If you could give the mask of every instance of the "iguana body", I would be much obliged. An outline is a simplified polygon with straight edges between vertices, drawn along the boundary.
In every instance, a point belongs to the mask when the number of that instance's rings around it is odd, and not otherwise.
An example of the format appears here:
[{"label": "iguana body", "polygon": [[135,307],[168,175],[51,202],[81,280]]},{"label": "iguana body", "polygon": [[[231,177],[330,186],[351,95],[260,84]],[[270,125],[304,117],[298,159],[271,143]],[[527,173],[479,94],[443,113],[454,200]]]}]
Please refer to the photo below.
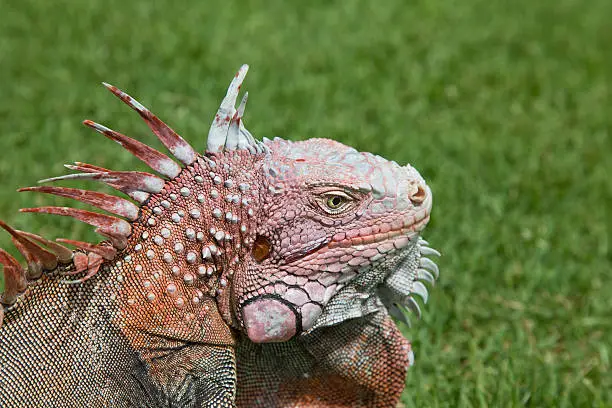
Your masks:
[{"label": "iguana body", "polygon": [[246,96],[236,111],[234,105],[247,69],[243,67],[236,75],[210,129],[206,154],[201,155],[133,98],[114,87],[106,86],[137,112],[183,166],[151,148],[88,120],[84,123],[124,146],[160,174],[117,172],[81,163],[69,167],[83,173],[48,180],[82,178],[100,180],[127,194],[132,201],[104,194],[60,187],[43,187],[24,189],[79,199],[122,218],[63,207],[46,207],[22,210],[72,216],[96,226],[109,240],[98,245],[62,240],[79,248],[74,252],[38,236],[14,230],[2,223],[29,265],[25,270],[7,252],[0,252],[5,274],[4,321],[0,330],[0,406],[94,407],[279,406],[395,406],[403,388],[406,369],[413,359],[410,347],[389,316],[401,303],[420,314],[419,306],[411,297],[416,293],[426,300],[427,290],[419,280],[433,282],[436,266],[421,255],[437,254],[418,237],[430,217],[431,193],[417,171],[323,138],[293,143],[279,139],[256,142],[242,123]]}]

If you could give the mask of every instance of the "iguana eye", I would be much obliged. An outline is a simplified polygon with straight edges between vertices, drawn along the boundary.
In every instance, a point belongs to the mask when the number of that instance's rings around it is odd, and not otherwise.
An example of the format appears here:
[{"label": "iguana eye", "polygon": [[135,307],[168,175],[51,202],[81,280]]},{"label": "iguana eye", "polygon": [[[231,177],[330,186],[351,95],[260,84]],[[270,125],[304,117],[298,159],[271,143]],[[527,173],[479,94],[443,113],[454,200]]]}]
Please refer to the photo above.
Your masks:
[{"label": "iguana eye", "polygon": [[331,191],[333,192],[328,192],[321,195],[320,205],[323,210],[329,214],[333,215],[342,213],[348,210],[353,207],[354,201],[352,197],[343,192],[339,191]]}]

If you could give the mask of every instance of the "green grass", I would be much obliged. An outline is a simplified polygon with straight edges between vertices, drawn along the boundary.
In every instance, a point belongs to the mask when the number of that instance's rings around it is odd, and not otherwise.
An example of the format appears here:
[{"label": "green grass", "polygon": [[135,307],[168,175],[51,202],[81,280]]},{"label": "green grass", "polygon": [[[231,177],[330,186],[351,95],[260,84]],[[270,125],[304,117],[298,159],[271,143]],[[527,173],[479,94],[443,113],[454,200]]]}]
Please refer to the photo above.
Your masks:
[{"label": "green grass", "polygon": [[[0,6],[0,48],[0,217],[15,226],[56,237],[96,239],[89,227],[57,217],[17,214],[17,208],[62,201],[13,191],[64,171],[60,164],[80,160],[118,169],[133,169],[137,160],[111,142],[80,126],[81,119],[91,118],[158,146],[136,115],[97,85],[104,80],[118,85],[139,98],[201,150],[212,115],[233,72],[244,61],[252,65],[246,86],[250,91],[247,121],[254,134],[298,139],[328,137],[417,167],[430,183],[435,195],[434,213],[425,237],[445,255],[440,261],[442,279],[432,294],[424,319],[407,332],[416,350],[417,364],[409,374],[403,400],[405,407],[612,407],[611,343],[612,333],[612,254],[610,249],[611,157],[612,2],[608,0],[526,0],[504,1],[477,0],[309,1],[230,1],[136,2],[112,0],[4,0]],[[11,247],[7,234],[0,234],[0,247]]]}]

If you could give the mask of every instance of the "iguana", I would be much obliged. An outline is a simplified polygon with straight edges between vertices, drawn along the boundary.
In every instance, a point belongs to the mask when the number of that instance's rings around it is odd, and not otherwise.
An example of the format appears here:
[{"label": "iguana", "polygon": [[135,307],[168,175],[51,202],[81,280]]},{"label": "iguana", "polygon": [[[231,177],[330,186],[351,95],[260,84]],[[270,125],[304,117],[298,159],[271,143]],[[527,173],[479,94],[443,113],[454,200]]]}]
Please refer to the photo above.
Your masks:
[{"label": "iguana", "polygon": [[404,306],[421,316],[414,294],[427,301],[425,282],[433,284],[439,270],[427,256],[440,254],[419,237],[430,216],[433,195],[421,175],[414,169],[324,138],[292,143],[281,139],[256,141],[242,122],[248,94],[234,107],[248,68],[245,64],[234,77],[209,130],[206,153],[201,154],[136,100],[112,85],[104,86],[138,113],[178,162],[142,143],[89,120],[83,123],[121,145],[156,172],[114,171],[81,162],[65,166],[78,172],[41,181],[98,180],[126,194],[129,198],[65,187],[42,186],[20,189],[76,199],[107,212],[99,213],[68,207],[27,208],[20,211],[70,216],[92,225],[106,240],[97,244],[64,239],[53,241],[0,223],[28,264],[25,268],[7,252],[0,249],[0,263],[4,266],[5,288],[1,298],[0,323],[0,407],[254,407],[390,407],[396,405],[404,386],[405,372],[414,359],[409,342],[403,338],[390,315],[403,319]]}]

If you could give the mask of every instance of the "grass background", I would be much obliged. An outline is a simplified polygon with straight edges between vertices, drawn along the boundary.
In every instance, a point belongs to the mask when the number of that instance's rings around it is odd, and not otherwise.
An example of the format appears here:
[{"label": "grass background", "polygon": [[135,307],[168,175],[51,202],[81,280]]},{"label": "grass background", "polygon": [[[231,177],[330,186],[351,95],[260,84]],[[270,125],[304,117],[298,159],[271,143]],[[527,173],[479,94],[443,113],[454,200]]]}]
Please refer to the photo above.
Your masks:
[{"label": "grass background", "polygon": [[[328,137],[400,162],[410,162],[427,178],[435,194],[434,214],[424,237],[443,252],[441,281],[433,292],[423,320],[406,332],[413,340],[418,362],[409,375],[402,403],[407,407],[601,407],[612,406],[612,375],[610,371],[612,324],[610,213],[612,195],[610,78],[612,74],[612,3],[608,0],[530,0],[498,1],[484,0],[294,1],[228,1],[136,2],[113,0],[3,0],[0,4],[0,216],[17,227],[53,236],[97,240],[89,227],[57,217],[17,214],[17,208],[63,202],[47,197],[15,193],[15,189],[64,172],[60,164],[80,160],[117,169],[134,169],[137,161],[110,141],[79,125],[82,119],[91,118],[159,147],[137,116],[97,84],[107,80],[133,94],[202,150],[208,126],[229,79],[242,62],[252,65],[246,86],[250,93],[247,121],[254,135],[293,138]],[[7,234],[2,233],[0,247],[11,247]]]}]

